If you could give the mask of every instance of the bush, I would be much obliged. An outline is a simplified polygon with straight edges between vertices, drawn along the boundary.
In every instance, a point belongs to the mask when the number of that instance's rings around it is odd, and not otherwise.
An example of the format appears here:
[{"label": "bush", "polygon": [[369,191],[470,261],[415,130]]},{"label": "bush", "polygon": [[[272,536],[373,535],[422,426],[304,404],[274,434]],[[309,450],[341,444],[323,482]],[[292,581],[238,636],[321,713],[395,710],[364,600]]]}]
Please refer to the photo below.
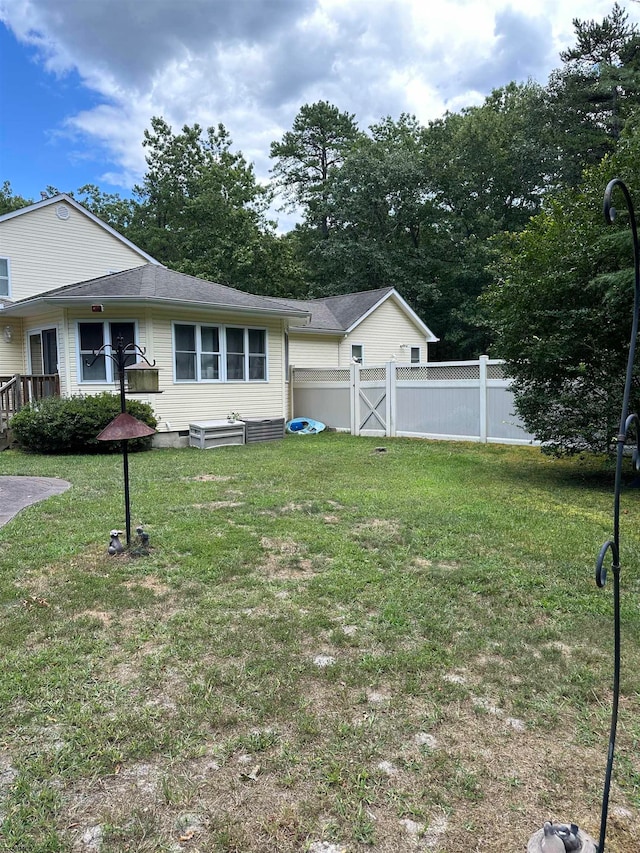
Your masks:
[{"label": "bush", "polygon": [[[121,411],[120,397],[113,394],[106,392],[97,395],[62,397],[49,397],[24,407],[11,419],[10,426],[19,445],[28,450],[40,453],[105,453],[118,452],[122,449],[119,441],[99,441],[95,438]],[[155,427],[157,423],[151,405],[129,399],[126,404],[127,412],[151,427]],[[152,437],[129,440],[129,450],[150,450]]]}]

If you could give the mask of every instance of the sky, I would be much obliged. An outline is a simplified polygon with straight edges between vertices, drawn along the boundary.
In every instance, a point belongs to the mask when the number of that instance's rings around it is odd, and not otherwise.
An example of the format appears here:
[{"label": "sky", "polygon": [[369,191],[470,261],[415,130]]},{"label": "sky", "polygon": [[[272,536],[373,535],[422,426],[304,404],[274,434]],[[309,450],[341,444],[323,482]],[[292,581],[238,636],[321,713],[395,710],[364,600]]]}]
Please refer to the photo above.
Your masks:
[{"label": "sky", "polygon": [[[574,43],[573,19],[600,21],[612,11],[612,0],[343,0],[0,0],[0,184],[8,179],[13,192],[36,201],[48,185],[69,192],[89,182],[126,197],[145,172],[143,134],[153,116],[163,116],[177,133],[184,124],[224,125],[262,182],[269,181],[269,145],[289,130],[300,107],[323,99],[354,115],[361,129],[388,116],[396,120],[402,112],[413,114],[424,124],[449,112],[482,103],[491,90],[513,81],[546,83],[550,72],[560,66],[559,51]],[[640,22],[640,1],[619,0],[632,22]],[[280,215],[280,228],[286,230],[286,216]]]}]

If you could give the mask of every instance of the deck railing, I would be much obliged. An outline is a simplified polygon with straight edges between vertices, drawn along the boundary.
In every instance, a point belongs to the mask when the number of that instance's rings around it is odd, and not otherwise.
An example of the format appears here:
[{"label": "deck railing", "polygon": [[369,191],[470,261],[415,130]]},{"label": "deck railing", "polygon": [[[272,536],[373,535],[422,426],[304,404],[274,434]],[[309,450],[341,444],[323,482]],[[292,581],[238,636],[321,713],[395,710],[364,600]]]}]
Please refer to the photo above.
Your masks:
[{"label": "deck railing", "polygon": [[5,429],[11,417],[27,403],[32,403],[47,397],[60,395],[59,374],[31,375],[16,374],[11,376],[0,376],[0,430]]}]

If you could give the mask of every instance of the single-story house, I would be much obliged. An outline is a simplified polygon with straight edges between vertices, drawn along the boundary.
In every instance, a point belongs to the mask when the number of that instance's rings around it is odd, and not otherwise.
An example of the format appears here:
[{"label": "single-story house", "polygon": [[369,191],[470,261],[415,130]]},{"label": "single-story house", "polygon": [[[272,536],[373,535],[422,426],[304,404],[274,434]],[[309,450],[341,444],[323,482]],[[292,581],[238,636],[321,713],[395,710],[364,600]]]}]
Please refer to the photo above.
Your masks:
[{"label": "single-story house", "polygon": [[352,362],[427,361],[427,344],[438,339],[393,288],[311,300],[278,299],[259,296],[169,270],[68,196],[58,195],[0,217],[0,388],[18,374],[29,379],[27,395],[97,393],[106,389],[118,393],[118,376],[108,355],[93,361],[93,353],[106,344],[115,345],[119,337],[142,348],[159,373],[157,390],[129,391],[129,395],[152,404],[158,423],[157,443],[183,442],[191,422],[224,419],[233,412],[247,419],[286,418],[289,413],[288,386],[289,366],[340,366]]},{"label": "single-story house", "polygon": [[13,363],[25,362],[30,373],[42,351],[31,340],[47,333],[42,342],[51,341],[51,368],[55,359],[61,395],[94,394],[108,389],[117,394],[120,382],[112,360],[105,354],[94,361],[94,354],[105,344],[115,344],[121,335],[125,344],[136,343],[158,370],[158,391],[129,392],[129,396],[151,404],[158,420],[158,433],[187,434],[191,422],[224,419],[233,412],[250,419],[282,418],[287,416],[285,332],[291,320],[300,323],[309,316],[301,309],[176,272],[159,265],[147,264],[136,268],[53,289],[8,305],[1,314],[4,328],[16,326],[16,335],[2,344],[2,353],[15,348]]},{"label": "single-story house", "polygon": [[288,333],[289,363],[297,367],[344,367],[354,361],[365,364],[381,364],[391,360],[408,363],[423,363],[428,361],[428,345],[439,340],[392,286],[378,289],[310,300],[284,300],[290,305],[305,309],[312,317],[307,323],[298,325],[293,320]]}]

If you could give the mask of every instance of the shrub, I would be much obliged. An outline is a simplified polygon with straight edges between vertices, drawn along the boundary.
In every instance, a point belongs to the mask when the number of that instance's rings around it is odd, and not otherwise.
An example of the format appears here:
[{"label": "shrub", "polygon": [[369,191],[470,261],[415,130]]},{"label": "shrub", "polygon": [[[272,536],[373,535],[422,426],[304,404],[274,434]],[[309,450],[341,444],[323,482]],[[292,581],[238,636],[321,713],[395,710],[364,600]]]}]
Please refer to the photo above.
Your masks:
[{"label": "shrub", "polygon": [[[121,442],[99,441],[95,438],[121,411],[120,397],[105,391],[97,395],[63,397],[49,397],[24,407],[11,419],[10,426],[19,445],[28,450],[41,453],[101,453],[120,452]],[[127,400],[126,407],[128,413],[152,427],[156,426],[157,422],[150,405],[139,401]],[[148,450],[151,446],[151,437],[129,440],[129,450]]]}]

